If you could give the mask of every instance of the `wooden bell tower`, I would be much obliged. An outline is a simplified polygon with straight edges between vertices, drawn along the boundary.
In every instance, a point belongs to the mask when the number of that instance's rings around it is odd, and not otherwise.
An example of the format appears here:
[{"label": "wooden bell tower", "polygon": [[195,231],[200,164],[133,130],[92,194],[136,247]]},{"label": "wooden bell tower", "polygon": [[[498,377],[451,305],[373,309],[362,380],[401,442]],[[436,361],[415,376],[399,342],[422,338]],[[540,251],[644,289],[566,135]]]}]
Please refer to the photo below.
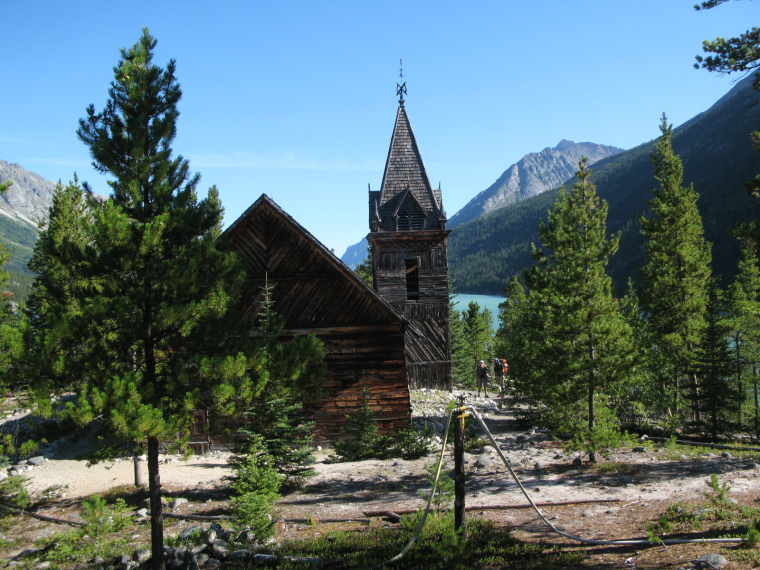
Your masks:
[{"label": "wooden bell tower", "polygon": [[370,232],[367,237],[371,249],[374,289],[409,323],[405,334],[406,356],[410,388],[452,389],[449,319],[449,296],[446,239],[451,230],[446,230],[446,215],[443,208],[441,190],[432,190],[409,121],[404,104],[405,84],[397,84],[399,106],[380,191],[369,191],[369,220]]}]

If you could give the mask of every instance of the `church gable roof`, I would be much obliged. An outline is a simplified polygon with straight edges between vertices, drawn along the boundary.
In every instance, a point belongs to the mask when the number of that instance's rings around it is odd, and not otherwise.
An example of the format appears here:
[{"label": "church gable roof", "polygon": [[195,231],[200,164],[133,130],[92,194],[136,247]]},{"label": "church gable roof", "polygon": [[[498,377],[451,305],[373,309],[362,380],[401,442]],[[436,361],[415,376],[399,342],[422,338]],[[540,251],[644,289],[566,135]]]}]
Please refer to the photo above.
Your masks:
[{"label": "church gable roof", "polygon": [[286,328],[291,329],[314,327],[343,326],[356,324],[401,322],[401,318],[374,290],[366,285],[356,274],[264,193],[258,200],[225,231],[222,237],[242,256],[250,279],[245,295],[243,310],[243,318],[254,318],[258,313],[264,300],[263,286],[265,281],[270,288],[275,310],[286,319]]}]

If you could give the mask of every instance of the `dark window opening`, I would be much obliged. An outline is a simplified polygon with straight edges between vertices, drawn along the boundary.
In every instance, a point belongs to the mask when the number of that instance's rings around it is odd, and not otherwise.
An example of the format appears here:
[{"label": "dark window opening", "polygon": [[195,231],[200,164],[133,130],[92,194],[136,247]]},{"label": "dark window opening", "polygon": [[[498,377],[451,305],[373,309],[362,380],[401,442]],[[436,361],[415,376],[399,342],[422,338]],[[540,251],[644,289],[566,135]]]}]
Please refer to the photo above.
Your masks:
[{"label": "dark window opening", "polygon": [[419,299],[419,284],[418,263],[416,259],[406,259],[405,262],[406,287],[408,300],[415,300]]},{"label": "dark window opening", "polygon": [[410,229],[410,219],[408,211],[403,209],[398,212],[397,221],[397,231],[406,231]]},{"label": "dark window opening", "polygon": [[421,211],[416,207],[411,214],[411,220],[410,224],[412,229],[416,230],[420,230],[424,229],[424,218]]}]

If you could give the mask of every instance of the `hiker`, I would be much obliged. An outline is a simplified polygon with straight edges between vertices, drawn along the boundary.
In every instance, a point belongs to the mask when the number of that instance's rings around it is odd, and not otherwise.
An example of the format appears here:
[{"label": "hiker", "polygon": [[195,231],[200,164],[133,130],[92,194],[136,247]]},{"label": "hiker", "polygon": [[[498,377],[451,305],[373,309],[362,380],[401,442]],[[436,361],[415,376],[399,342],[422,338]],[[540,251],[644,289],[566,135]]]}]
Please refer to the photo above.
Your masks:
[{"label": "hiker", "polygon": [[499,397],[504,397],[504,380],[505,370],[504,365],[505,361],[498,358],[494,358],[493,366],[494,376],[498,389]]},{"label": "hiker", "polygon": [[488,373],[488,369],[484,361],[480,360],[476,367],[476,378],[478,394],[478,397],[480,397],[480,391],[482,386],[484,391],[485,397],[488,397],[487,387],[488,383],[488,378],[490,378],[490,374]]}]

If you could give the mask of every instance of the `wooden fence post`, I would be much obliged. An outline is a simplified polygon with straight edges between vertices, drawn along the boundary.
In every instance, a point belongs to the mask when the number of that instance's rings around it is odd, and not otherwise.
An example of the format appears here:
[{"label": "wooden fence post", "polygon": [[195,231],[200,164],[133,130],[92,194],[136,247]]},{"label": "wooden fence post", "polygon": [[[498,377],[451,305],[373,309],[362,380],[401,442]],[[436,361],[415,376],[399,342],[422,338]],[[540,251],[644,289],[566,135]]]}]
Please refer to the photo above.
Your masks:
[{"label": "wooden fence post", "polygon": [[464,397],[460,395],[460,404],[455,413],[454,424],[454,453],[455,475],[455,501],[454,506],[455,530],[459,532],[462,537],[466,537],[465,518],[465,486],[464,453],[464,438],[465,414]]}]

